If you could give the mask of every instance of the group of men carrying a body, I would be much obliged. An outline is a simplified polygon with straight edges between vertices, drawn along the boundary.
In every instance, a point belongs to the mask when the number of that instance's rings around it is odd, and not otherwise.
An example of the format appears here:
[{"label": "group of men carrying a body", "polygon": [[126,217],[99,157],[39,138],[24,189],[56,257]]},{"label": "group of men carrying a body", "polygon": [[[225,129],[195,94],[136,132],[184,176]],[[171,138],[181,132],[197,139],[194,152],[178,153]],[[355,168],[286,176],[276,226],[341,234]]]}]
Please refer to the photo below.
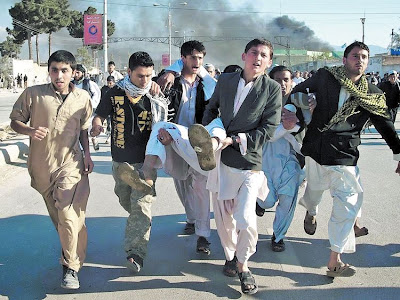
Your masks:
[{"label": "group of men carrying a body", "polygon": [[[322,68],[314,76],[292,89],[290,98],[287,91],[286,68],[271,70],[271,78],[264,72],[272,65],[273,49],[269,40],[255,39],[248,43],[242,56],[244,67],[242,72],[221,74],[217,82],[201,67],[206,50],[200,42],[190,40],[181,47],[181,59],[159,79],[161,86],[172,85],[168,99],[159,93],[157,85],[151,81],[154,64],[147,52],[136,52],[129,57],[128,75],[116,83],[101,99],[92,122],[91,136],[98,136],[103,129],[102,122],[111,115],[111,136],[112,170],[115,181],[115,192],[123,208],[129,213],[125,237],[126,264],[133,271],[140,272],[146,255],[151,225],[151,207],[156,195],[156,169],[162,167],[172,176],[187,216],[186,232],[198,234],[196,250],[209,255],[210,215],[210,199],[212,199],[216,226],[226,257],[223,273],[228,276],[239,276],[242,293],[255,294],[259,288],[248,266],[248,259],[256,252],[257,236],[256,203],[265,208],[278,203],[271,246],[274,251],[284,251],[283,239],[293,217],[301,175],[301,166],[296,157],[305,156],[307,188],[300,202],[307,210],[304,225],[307,234],[315,233],[317,208],[324,190],[330,189],[333,199],[332,215],[328,225],[331,248],[327,276],[354,276],[355,268],[341,261],[340,253],[355,251],[354,224],[362,204],[363,193],[357,166],[360,133],[365,123],[370,119],[393,151],[395,160],[400,161],[400,141],[388,114],[384,96],[379,89],[367,82],[364,72],[368,64],[369,50],[365,43],[355,42],[345,49],[342,67]],[[70,83],[76,67],[75,59],[71,53],[61,50],[52,54],[49,59],[50,84],[28,87],[18,99],[10,116],[13,130],[31,136],[30,152],[28,165],[33,187],[41,193],[60,238],[62,249],[61,263],[63,267],[62,288],[79,289],[78,272],[82,266],[86,255],[87,234],[84,220],[89,191],[88,174],[92,172],[93,166],[88,145],[88,131],[92,110],[89,94]],[[301,145],[294,135],[303,132],[307,128]],[[273,191],[276,197],[269,196],[268,190]],[[400,162],[395,171],[400,174]]]}]

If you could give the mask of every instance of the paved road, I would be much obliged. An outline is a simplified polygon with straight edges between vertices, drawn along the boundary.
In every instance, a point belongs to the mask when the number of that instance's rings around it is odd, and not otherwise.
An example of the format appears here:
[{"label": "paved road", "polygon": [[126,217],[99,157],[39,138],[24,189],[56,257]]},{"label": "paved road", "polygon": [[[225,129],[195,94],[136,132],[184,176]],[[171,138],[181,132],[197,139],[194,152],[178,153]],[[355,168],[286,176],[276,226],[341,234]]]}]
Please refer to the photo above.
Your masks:
[{"label": "paved road", "polygon": [[[131,274],[124,266],[123,238],[126,215],[113,192],[109,146],[101,143],[101,151],[92,154],[96,167],[90,179],[92,189],[87,210],[87,223],[89,234],[87,262],[79,274],[82,287],[77,291],[70,292],[60,288],[61,268],[58,262],[61,247],[40,195],[30,187],[25,161],[21,160],[5,166],[0,166],[0,299],[197,299],[237,299],[241,297],[239,279],[224,277],[221,272],[224,258],[213,219],[211,241],[212,253],[208,258],[195,253],[196,237],[181,235],[185,219],[182,207],[175,192],[172,179],[161,173],[157,183],[158,198],[153,207],[153,223],[148,255],[143,271],[137,275]],[[263,218],[258,218],[259,238],[257,253],[251,258],[250,266],[259,285],[259,293],[253,298],[262,299],[399,299],[400,287],[400,217],[400,177],[394,174],[395,165],[391,153],[373,129],[362,138],[360,166],[365,192],[362,223],[370,229],[370,235],[358,239],[357,253],[344,255],[344,260],[356,266],[358,271],[355,277],[332,280],[324,276],[329,253],[327,237],[327,223],[332,201],[326,192],[318,217],[318,230],[314,236],[307,236],[303,230],[304,208],[298,207],[286,241],[287,249],[284,253],[275,253],[270,250],[270,241],[274,210],[269,211]],[[399,121],[396,128],[400,129]]]},{"label": "paved road", "polygon": [[6,123],[10,123],[9,116],[12,109],[13,105],[22,91],[21,89],[18,93],[13,93],[9,91],[4,89],[0,89],[0,125]]}]

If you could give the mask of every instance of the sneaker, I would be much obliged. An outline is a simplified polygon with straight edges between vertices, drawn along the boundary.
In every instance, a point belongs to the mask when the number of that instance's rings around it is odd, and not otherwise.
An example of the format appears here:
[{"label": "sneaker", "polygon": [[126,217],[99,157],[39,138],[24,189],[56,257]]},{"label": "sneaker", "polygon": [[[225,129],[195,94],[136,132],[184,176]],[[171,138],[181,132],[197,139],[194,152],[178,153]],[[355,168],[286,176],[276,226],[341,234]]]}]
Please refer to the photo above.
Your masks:
[{"label": "sneaker", "polygon": [[194,124],[189,127],[188,133],[189,141],[192,147],[197,154],[198,160],[199,165],[202,170],[207,171],[214,169],[216,166],[215,156],[212,144],[211,137],[206,128],[200,124]]},{"label": "sneaker", "polygon": [[94,150],[97,151],[99,150],[99,144],[96,138],[94,137],[92,137],[92,142]]},{"label": "sneaker", "polygon": [[139,191],[142,192],[147,195],[152,193],[152,186],[150,186],[142,177],[141,179],[141,174],[136,170],[129,164],[125,162],[119,165],[116,170],[116,173],[122,180],[123,181],[134,189]]},{"label": "sneaker", "polygon": [[61,283],[61,287],[67,289],[79,289],[80,285],[77,272],[63,265],[63,278]]},{"label": "sneaker", "polygon": [[210,246],[209,248],[210,243],[205,237],[201,236],[200,235],[197,241],[196,252],[199,253],[203,253],[207,255],[210,255]]},{"label": "sneaker", "polygon": [[195,233],[195,224],[193,223],[189,223],[187,221],[184,229],[184,233],[188,235],[191,235]]},{"label": "sneaker", "polygon": [[276,242],[275,239],[275,235],[273,235],[271,239],[271,247],[272,251],[277,252],[281,252],[285,251],[285,244],[282,238],[279,242]]}]

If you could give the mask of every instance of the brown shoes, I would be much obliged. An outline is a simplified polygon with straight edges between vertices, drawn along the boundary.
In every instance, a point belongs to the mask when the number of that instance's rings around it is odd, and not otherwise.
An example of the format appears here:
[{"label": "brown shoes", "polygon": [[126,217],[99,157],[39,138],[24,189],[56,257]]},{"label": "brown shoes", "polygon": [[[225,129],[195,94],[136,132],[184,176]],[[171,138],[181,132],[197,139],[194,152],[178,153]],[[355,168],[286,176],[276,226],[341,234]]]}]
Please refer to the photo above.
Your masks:
[{"label": "brown shoes", "polygon": [[131,165],[125,162],[119,165],[116,171],[118,175],[123,181],[134,189],[138,191],[142,192],[145,194],[151,194],[152,192],[152,186],[147,183],[140,175],[138,171],[134,169]]},{"label": "brown shoes", "polygon": [[216,165],[215,157],[212,144],[211,137],[206,128],[200,124],[194,124],[189,127],[188,134],[190,143],[197,155],[199,164],[202,170],[207,171],[214,169]]}]

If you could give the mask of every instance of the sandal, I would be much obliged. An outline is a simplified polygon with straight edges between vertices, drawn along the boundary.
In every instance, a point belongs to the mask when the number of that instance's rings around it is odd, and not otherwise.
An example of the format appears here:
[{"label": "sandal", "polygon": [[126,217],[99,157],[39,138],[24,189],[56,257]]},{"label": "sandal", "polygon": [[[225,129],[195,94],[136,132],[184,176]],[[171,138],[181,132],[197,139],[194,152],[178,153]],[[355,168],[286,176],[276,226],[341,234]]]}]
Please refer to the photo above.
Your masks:
[{"label": "sandal", "polygon": [[356,272],[356,269],[352,266],[348,264],[344,264],[343,262],[339,262],[338,265],[332,268],[328,268],[327,275],[329,277],[333,277],[331,278],[338,277],[349,277],[353,276]]},{"label": "sandal", "polygon": [[188,235],[191,235],[195,233],[195,225],[194,223],[190,223],[186,222],[186,224],[184,228],[184,233]]},{"label": "sandal", "polygon": [[306,233],[310,235],[314,235],[316,231],[317,225],[316,217],[315,216],[311,216],[307,210],[306,215],[304,221],[304,229]]},{"label": "sandal", "polygon": [[[137,255],[133,254],[132,254],[127,257],[126,267],[136,273],[140,272],[143,266],[143,259]],[[131,258],[132,260],[132,261],[130,260]]]},{"label": "sandal", "polygon": [[360,228],[355,226],[354,227],[355,237],[359,237],[364,236],[369,234],[367,233],[369,233],[367,228],[365,227]]},{"label": "sandal", "polygon": [[210,246],[209,248],[210,242],[204,237],[200,236],[197,241],[197,245],[196,249],[197,253],[203,253],[207,255],[210,255]]},{"label": "sandal", "polygon": [[254,294],[258,291],[258,287],[252,274],[249,270],[248,272],[245,272],[239,273],[238,272],[241,285],[241,289],[243,294],[247,294],[250,295]]},{"label": "sandal", "polygon": [[223,269],[223,274],[229,277],[236,277],[237,272],[238,274],[237,265],[237,258],[235,255],[234,258],[230,261],[226,260]]}]

